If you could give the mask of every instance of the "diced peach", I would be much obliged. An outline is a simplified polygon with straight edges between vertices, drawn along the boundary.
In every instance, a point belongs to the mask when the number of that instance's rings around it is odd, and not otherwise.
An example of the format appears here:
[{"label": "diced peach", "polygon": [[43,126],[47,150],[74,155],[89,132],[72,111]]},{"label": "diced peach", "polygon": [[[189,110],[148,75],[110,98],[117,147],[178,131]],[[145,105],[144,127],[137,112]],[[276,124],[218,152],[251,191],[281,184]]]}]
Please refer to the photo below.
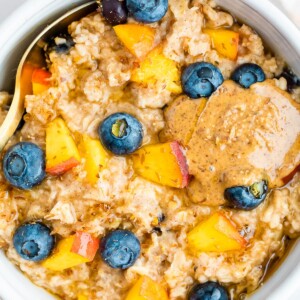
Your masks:
[{"label": "diced peach", "polygon": [[187,237],[188,241],[188,245],[191,251],[195,253],[202,252],[222,252],[236,250],[240,250],[244,248],[247,243],[245,239],[240,235],[234,223],[228,218],[221,213],[217,212],[196,226],[193,230],[188,233]]},{"label": "diced peach", "polygon": [[37,68],[33,71],[32,76],[32,82],[37,83],[48,86],[50,86],[50,83],[51,73],[44,69],[38,68]]},{"label": "diced peach", "polygon": [[46,129],[46,170],[49,174],[54,175],[58,175],[62,174],[76,166],[80,163],[80,155],[71,133],[62,118],[57,118],[51,122],[47,124]]},{"label": "diced peach", "polygon": [[54,176],[57,176],[62,174],[75,167],[79,164],[79,161],[73,157],[65,161],[60,163],[59,165],[51,167],[47,167],[46,172]]},{"label": "diced peach", "polygon": [[89,300],[87,296],[82,294],[79,294],[77,298],[77,300]]},{"label": "diced peach", "polygon": [[80,143],[78,148],[80,152],[81,156],[85,158],[85,169],[87,173],[87,179],[91,184],[95,184],[98,179],[98,175],[101,167],[105,167],[107,163],[109,156],[108,152],[104,148],[98,139],[93,139],[87,135],[82,135]]},{"label": "diced peach", "polygon": [[214,48],[222,55],[232,60],[234,60],[237,58],[239,41],[239,34],[236,32],[230,30],[222,29],[204,29],[203,32],[207,34],[211,37],[213,45]]},{"label": "diced peach", "polygon": [[155,33],[155,29],[145,25],[135,24],[122,24],[113,27],[116,34],[121,41],[130,52],[135,56],[140,59],[144,58],[152,49],[154,44]]},{"label": "diced peach", "polygon": [[48,269],[55,271],[62,271],[64,270],[90,261],[91,260],[78,254],[72,252],[71,250],[74,243],[75,237],[75,235],[73,235],[60,241],[57,246],[52,255],[48,258],[42,262],[42,266]]},{"label": "diced peach", "polygon": [[177,141],[165,143],[145,146],[136,151],[132,156],[134,169],[137,174],[144,178],[157,183],[168,186],[178,188],[183,188],[187,186],[189,181],[189,176],[187,162],[182,150],[178,142]]},{"label": "diced peach", "polygon": [[125,299],[126,300],[158,300],[156,299],[163,300],[168,300],[169,298],[164,288],[159,285],[159,284],[148,277],[146,276],[142,276],[131,289],[128,293]]},{"label": "diced peach", "polygon": [[22,97],[26,96],[24,95],[29,95],[33,94],[33,89],[32,91],[33,86],[32,81],[32,75],[35,69],[36,69],[33,64],[26,62],[28,63],[25,63],[21,73],[20,83],[22,92]]},{"label": "diced peach", "polygon": [[34,95],[38,95],[48,90],[49,86],[44,85],[37,83],[32,83],[32,90]]},{"label": "diced peach", "polygon": [[76,232],[75,238],[71,249],[71,252],[78,254],[86,258],[91,262],[94,258],[99,248],[99,244],[100,240],[99,239],[94,237],[90,234],[86,232],[83,232],[79,231],[81,232]]},{"label": "diced peach", "polygon": [[162,52],[162,47],[160,46],[152,50],[147,56],[144,61],[142,61],[139,67],[133,70],[131,78],[131,81],[147,85],[152,85],[158,82],[165,84],[167,90],[175,94],[181,94],[182,90],[180,82],[180,71],[179,67],[176,62],[166,57]]},{"label": "diced peach", "polygon": [[36,95],[40,94],[45,91],[51,86],[50,79],[52,75],[51,73],[43,69],[35,69],[32,74],[32,86],[33,94]]},{"label": "diced peach", "polygon": [[298,165],[291,173],[282,179],[283,183],[286,184],[290,182],[299,171],[300,173],[300,165]]}]

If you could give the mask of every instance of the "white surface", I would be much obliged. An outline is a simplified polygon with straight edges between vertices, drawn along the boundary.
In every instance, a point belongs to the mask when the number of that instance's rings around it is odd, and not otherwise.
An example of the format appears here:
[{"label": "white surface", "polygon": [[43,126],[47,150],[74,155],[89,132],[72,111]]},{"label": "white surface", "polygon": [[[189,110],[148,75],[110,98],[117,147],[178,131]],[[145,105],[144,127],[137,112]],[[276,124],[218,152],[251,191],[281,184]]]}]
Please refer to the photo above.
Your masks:
[{"label": "white surface", "polygon": [[[24,0],[0,0],[0,22],[2,21],[7,17],[17,8],[23,3],[24,3]],[[44,0],[40,0],[42,1]]]},{"label": "white surface", "polygon": [[[37,289],[32,290],[30,283],[8,262],[4,258],[0,252],[0,296],[8,300],[44,300],[49,299],[44,293],[43,296],[37,296],[40,295]],[[22,33],[25,29],[23,23],[26,19],[30,23],[34,24],[38,18],[37,12],[40,12],[45,3],[59,2],[59,0],[30,0],[31,6],[27,5],[27,9],[22,12],[19,11],[14,17],[17,21],[14,23],[6,23],[8,30],[0,31],[0,40],[4,41],[4,38],[8,31],[12,30],[14,34],[11,39],[7,39],[7,43],[3,44],[0,43],[0,52],[2,51],[1,46],[8,48],[10,43],[15,43],[16,35],[22,36]],[[300,299],[300,290],[295,292],[294,296],[290,297],[293,287],[297,286],[298,279],[300,272],[291,272],[288,282],[284,283],[286,294],[281,290],[271,297],[268,297],[268,300],[296,300]],[[4,20],[12,11],[22,3],[24,3],[24,0],[0,0],[0,22]],[[286,7],[290,7],[291,11],[294,12],[295,20],[299,17],[299,11],[300,0],[272,0],[279,5],[282,11]],[[299,250],[298,253],[291,253],[293,254],[297,254],[296,257],[290,256],[286,262],[290,269],[291,264],[296,266],[299,261]],[[281,284],[287,275],[283,276],[282,274],[276,273],[281,281],[278,283]],[[61,1],[59,5],[64,6],[63,2],[72,2],[65,0],[60,0]],[[265,2],[265,0],[261,0],[257,1],[253,0],[259,6],[259,2]],[[1,60],[5,56],[0,57],[0,65],[5,64]],[[258,300],[266,300],[267,297],[262,297]],[[13,284],[18,288],[12,288]],[[272,289],[278,291],[277,290],[276,286]],[[222,2],[227,0],[219,0]],[[27,291],[30,291],[29,296]],[[73,3],[77,1],[72,0]],[[240,0],[245,2],[247,0]],[[287,267],[286,270],[290,270]]]},{"label": "white surface", "polygon": [[298,0],[273,0],[274,2],[278,2],[278,5],[281,5],[284,9],[284,10],[295,24],[300,28],[300,1]]}]

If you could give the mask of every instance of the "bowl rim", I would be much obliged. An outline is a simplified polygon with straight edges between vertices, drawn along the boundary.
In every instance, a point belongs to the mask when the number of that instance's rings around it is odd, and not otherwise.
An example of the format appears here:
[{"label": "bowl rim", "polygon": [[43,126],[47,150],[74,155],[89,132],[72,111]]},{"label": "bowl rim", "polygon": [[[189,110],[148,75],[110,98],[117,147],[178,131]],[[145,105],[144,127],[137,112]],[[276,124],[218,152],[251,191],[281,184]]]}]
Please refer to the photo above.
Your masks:
[{"label": "bowl rim", "polygon": [[[240,0],[250,6],[257,11],[274,26],[276,26],[276,28],[283,36],[287,38],[293,47],[300,55],[300,39],[294,37],[300,37],[300,29],[298,29],[296,25],[293,21],[289,19],[287,15],[276,6],[271,1],[267,0]],[[284,23],[284,26],[281,24]]]}]

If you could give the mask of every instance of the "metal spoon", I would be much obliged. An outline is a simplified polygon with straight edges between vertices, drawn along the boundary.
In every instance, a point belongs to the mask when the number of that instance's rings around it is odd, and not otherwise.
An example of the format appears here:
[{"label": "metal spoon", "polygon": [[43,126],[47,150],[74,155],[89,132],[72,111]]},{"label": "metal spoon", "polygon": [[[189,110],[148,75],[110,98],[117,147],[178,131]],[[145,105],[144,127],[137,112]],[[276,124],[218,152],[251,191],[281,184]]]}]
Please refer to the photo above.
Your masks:
[{"label": "metal spoon", "polygon": [[52,37],[56,37],[59,33],[66,32],[69,25],[74,21],[76,21],[96,10],[98,6],[96,1],[90,1],[68,12],[44,29],[31,44],[27,49],[20,62],[17,70],[15,88],[14,96],[13,97],[10,108],[6,117],[0,128],[0,152],[16,130],[21,120],[24,113],[24,100],[25,96],[32,93],[31,78],[33,67],[45,67],[45,60],[42,46]]}]

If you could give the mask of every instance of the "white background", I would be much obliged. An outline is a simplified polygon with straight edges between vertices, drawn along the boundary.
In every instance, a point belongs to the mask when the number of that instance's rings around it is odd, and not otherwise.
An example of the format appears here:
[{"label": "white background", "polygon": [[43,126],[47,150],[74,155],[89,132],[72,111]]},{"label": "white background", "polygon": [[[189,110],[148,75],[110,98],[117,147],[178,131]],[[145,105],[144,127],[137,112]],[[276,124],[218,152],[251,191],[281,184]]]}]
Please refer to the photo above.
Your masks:
[{"label": "white background", "polygon": [[[300,29],[300,0],[269,0],[273,2],[292,19],[298,26]],[[25,0],[0,0],[0,23],[12,13],[14,9],[18,8]],[[299,289],[290,300],[299,300],[300,298],[300,287]],[[1,296],[1,281],[0,283],[0,298]],[[32,299],[35,300],[43,300],[41,299]],[[46,0],[39,0],[42,1],[48,1]],[[285,300],[289,300],[287,299],[282,299]],[[263,1],[265,0],[260,0]]]}]

